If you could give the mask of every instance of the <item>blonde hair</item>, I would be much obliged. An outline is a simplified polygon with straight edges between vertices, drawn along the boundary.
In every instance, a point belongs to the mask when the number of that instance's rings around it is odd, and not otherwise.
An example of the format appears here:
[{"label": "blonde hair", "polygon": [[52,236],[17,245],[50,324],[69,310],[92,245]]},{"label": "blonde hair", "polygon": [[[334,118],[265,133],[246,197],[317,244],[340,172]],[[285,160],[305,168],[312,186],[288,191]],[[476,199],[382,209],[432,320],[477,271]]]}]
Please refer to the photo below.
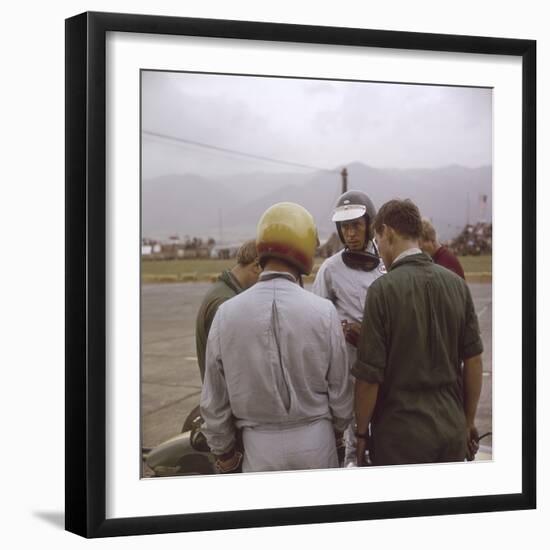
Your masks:
[{"label": "blonde hair", "polygon": [[237,253],[236,259],[238,264],[242,266],[246,266],[257,260],[258,256],[255,239],[251,239],[244,242],[239,249]]},{"label": "blonde hair", "polygon": [[436,233],[435,229],[429,220],[423,217],[422,221],[422,225],[421,240],[436,243]]}]

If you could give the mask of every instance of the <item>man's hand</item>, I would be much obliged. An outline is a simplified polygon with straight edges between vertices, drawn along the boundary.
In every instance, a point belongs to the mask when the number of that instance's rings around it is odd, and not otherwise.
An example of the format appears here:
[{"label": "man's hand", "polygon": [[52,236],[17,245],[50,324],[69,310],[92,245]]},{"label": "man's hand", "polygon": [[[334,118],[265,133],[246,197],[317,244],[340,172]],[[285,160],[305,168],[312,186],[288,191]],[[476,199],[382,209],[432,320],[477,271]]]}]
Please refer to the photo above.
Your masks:
[{"label": "man's hand", "polygon": [[369,446],[368,434],[369,432],[369,424],[371,420],[377,399],[379,384],[370,383],[357,378],[355,382],[355,399],[354,408],[355,410],[357,447],[356,448],[357,466],[366,466],[365,453]]},{"label": "man's hand", "polygon": [[234,473],[240,473],[242,464],[243,455],[239,452],[234,449],[222,455],[216,455],[216,461],[215,463],[217,471],[221,474]]},{"label": "man's hand", "polygon": [[356,348],[359,337],[361,329],[361,324],[357,323],[347,323],[343,325],[345,340]]},{"label": "man's hand", "polygon": [[345,447],[344,433],[339,431],[335,430],[334,435],[335,433],[335,438],[336,448],[339,465],[342,466],[344,461],[345,453]]},{"label": "man's hand", "polygon": [[475,425],[470,427],[466,431],[466,441],[467,445],[466,452],[466,457],[468,461],[473,461],[477,452],[479,449],[479,434],[477,429]]},{"label": "man's hand", "polygon": [[475,455],[479,448],[479,435],[475,425],[475,420],[477,408],[482,386],[482,364],[481,355],[468,358],[464,362],[463,374],[464,378],[464,409],[467,429],[466,434],[466,440],[467,446],[466,458],[470,461],[474,459]]},{"label": "man's hand", "polygon": [[367,465],[365,458],[365,454],[367,449],[367,439],[360,437],[356,437],[356,459],[358,468]]}]

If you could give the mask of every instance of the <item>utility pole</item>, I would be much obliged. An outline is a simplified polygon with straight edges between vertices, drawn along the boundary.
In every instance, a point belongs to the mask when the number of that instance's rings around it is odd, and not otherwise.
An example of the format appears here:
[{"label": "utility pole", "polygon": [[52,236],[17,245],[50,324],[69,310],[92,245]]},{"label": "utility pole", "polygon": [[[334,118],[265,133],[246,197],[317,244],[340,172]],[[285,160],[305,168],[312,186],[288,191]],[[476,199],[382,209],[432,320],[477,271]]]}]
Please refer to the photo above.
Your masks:
[{"label": "utility pole", "polygon": [[219,221],[219,243],[222,244],[223,242],[223,225],[222,214],[222,210],[220,207],[218,211],[219,217],[218,215]]},{"label": "utility pole", "polygon": [[486,194],[482,194],[481,196],[480,194],[480,220],[482,223],[486,223],[486,216],[487,198],[488,198]]},{"label": "utility pole", "polygon": [[341,172],[342,180],[342,194],[346,192],[347,192],[347,177],[348,173],[346,168],[344,167]]}]

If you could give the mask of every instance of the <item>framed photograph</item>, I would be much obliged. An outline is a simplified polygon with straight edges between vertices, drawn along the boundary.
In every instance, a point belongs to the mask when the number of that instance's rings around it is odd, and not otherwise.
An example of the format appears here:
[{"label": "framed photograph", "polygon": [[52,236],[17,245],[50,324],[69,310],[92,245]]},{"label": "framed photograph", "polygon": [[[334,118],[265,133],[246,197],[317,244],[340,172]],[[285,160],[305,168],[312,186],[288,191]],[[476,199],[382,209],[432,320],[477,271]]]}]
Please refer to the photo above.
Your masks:
[{"label": "framed photograph", "polygon": [[[525,509],[536,507],[536,307],[536,196],[536,42],[529,40],[107,13],[85,13],[66,20],[66,529],[85,538]],[[200,339],[205,297],[220,280],[249,296],[255,281],[234,266],[250,266],[269,279],[258,223],[272,205],[301,205],[314,221],[316,236],[307,267],[296,273],[305,291],[331,299],[318,289],[329,259],[353,248],[354,238],[341,233],[342,214],[349,204],[338,201],[349,192],[369,195],[360,216],[373,216],[392,198],[411,199],[433,231],[437,250],[456,255],[472,299],[483,349],[482,385],[476,417],[478,452],[473,461],[453,458],[381,461],[380,443],[367,468],[340,460],[340,467],[312,466],[254,466],[248,455],[252,428],[230,394],[234,424],[245,432],[243,472],[224,475],[225,454],[209,452],[216,442],[209,413],[210,390],[217,387],[205,342],[212,319]],[[377,266],[360,269],[385,277],[383,246],[365,230],[361,248],[371,241]],[[411,449],[417,442],[414,427],[402,436]],[[422,246],[423,258],[437,262],[435,253]],[[230,349],[249,346],[232,337]],[[246,315],[253,321],[260,310],[251,307]],[[297,397],[283,374],[287,395]],[[309,373],[299,390],[307,391]]]}]

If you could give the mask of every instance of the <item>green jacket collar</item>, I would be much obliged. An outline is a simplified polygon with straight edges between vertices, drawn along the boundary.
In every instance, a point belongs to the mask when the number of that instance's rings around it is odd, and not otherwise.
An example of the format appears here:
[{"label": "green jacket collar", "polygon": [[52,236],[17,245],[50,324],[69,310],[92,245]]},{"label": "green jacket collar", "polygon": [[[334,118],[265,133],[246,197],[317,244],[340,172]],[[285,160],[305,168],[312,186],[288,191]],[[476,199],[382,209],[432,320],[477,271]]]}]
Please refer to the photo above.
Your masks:
[{"label": "green jacket collar", "polygon": [[389,270],[390,271],[406,264],[427,265],[433,263],[432,259],[427,255],[423,253],[419,253],[410,255],[400,259],[396,262],[392,263],[392,264]]},{"label": "green jacket collar", "polygon": [[224,283],[232,290],[237,294],[244,290],[240,285],[236,278],[231,272],[230,270],[224,270],[220,275],[218,279]]}]

